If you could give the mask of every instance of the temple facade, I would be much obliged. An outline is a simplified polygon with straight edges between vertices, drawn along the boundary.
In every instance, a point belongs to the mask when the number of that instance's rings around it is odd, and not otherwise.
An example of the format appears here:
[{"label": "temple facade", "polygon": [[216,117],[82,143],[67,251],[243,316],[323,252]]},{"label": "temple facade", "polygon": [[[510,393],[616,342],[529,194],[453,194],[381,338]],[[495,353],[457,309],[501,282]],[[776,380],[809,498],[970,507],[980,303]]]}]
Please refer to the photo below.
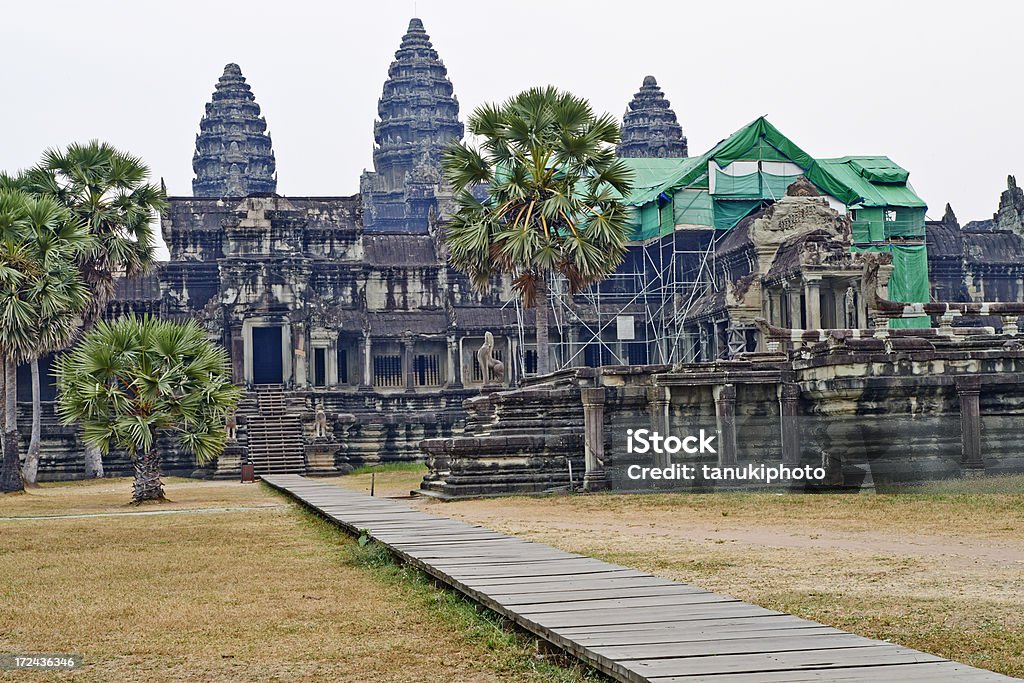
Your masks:
[{"label": "temple facade", "polygon": [[[1024,190],[1018,186],[1014,177],[1010,175],[1007,179],[1007,189],[1001,193],[997,210],[991,219],[971,222],[961,226],[952,208],[948,204],[941,220],[928,223],[927,233],[930,281],[933,299],[957,301],[1024,301]],[[982,321],[997,325],[998,321]]]},{"label": "temple facade", "polygon": [[[143,313],[174,319],[197,319],[230,353],[234,379],[248,390],[231,424],[229,447],[216,463],[203,469],[165,443],[165,470],[181,475],[236,477],[245,458],[260,472],[339,473],[364,463],[430,458],[438,483],[457,439],[466,491],[500,491],[479,483],[506,466],[513,490],[540,490],[582,468],[580,421],[589,403],[573,402],[595,377],[580,368],[663,368],[649,371],[602,371],[611,378],[636,375],[646,397],[658,393],[649,376],[686,364],[721,364],[772,352],[773,335],[825,337],[819,330],[868,330],[878,326],[861,282],[866,263],[875,262],[878,292],[898,301],[1024,300],[1024,195],[1011,177],[993,219],[961,227],[950,209],[941,221],[925,222],[925,207],[907,183],[908,172],[884,157],[811,158],[762,117],[698,157],[690,157],[681,125],[653,76],[647,77],[626,110],[619,153],[637,174],[634,229],[625,262],[609,279],[574,298],[552,281],[550,366],[560,369],[541,393],[529,389],[491,401],[503,388],[538,384],[534,312],[518,308],[507,280],[483,295],[447,263],[442,228],[451,206],[439,166],[444,147],[465,134],[451,80],[420,19],[412,19],[388,70],[373,127],[373,171],[363,172],[357,196],[277,196],[275,157],[265,118],[237,64],[226,65],[200,123],[193,160],[193,195],[171,197],[160,227],[171,258],[144,277],[121,281],[106,314]],[[82,475],[82,444],[74,428],[57,424],[50,384],[44,386],[42,479],[70,479]],[[768,411],[793,368],[772,355],[774,379],[755,410]],[[27,442],[30,398],[27,370],[19,381],[19,416]],[[105,461],[108,474],[130,474],[129,459],[114,453]],[[822,346],[837,377],[860,371]],[[810,370],[797,402],[813,412],[814,374]],[[975,318],[974,325],[1000,327],[1007,318]],[[800,344],[785,343],[781,351],[807,355]],[[884,409],[886,397],[874,394],[870,410]],[[501,417],[502,404],[510,406],[511,423]]]}]

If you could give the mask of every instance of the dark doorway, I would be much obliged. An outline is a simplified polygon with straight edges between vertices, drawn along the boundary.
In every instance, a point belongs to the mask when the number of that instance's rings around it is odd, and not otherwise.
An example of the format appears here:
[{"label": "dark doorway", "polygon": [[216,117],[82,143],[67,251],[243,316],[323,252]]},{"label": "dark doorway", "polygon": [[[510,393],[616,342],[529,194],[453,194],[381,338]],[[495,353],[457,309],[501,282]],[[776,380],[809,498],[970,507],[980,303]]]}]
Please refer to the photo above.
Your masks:
[{"label": "dark doorway", "polygon": [[326,348],[314,348],[314,386],[321,387],[326,386]]},{"label": "dark doorway", "polygon": [[253,352],[253,384],[283,384],[282,343],[282,333],[280,327],[256,327],[252,328]]}]

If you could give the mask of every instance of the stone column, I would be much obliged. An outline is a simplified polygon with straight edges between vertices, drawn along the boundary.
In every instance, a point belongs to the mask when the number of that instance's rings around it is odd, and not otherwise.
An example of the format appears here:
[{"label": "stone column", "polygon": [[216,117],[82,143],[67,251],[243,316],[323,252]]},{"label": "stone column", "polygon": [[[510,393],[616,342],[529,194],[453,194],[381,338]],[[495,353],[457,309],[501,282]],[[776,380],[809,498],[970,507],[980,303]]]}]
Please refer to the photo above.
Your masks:
[{"label": "stone column", "polygon": [[974,474],[983,474],[985,468],[981,450],[980,377],[976,375],[967,375],[956,378],[955,382],[960,404],[962,436],[962,461],[961,466],[965,473]]},{"label": "stone column", "polygon": [[402,343],[402,369],[405,380],[405,387],[407,391],[414,391],[414,365],[413,360],[414,340],[408,332],[403,336]]},{"label": "stone column", "polygon": [[455,335],[449,335],[447,338],[447,370],[448,384],[449,388],[462,388],[461,373],[461,360],[459,357],[457,340]]},{"label": "stone column", "polygon": [[[668,387],[654,387],[647,390],[648,407],[651,431],[659,433],[663,437],[667,437],[669,433],[669,415],[670,391]],[[664,468],[670,465],[671,456],[666,452],[654,453],[655,466]]]},{"label": "stone column", "polygon": [[790,319],[788,327],[795,329],[802,328],[802,308],[800,298],[800,289],[796,287],[791,287],[787,289],[788,306]]},{"label": "stone column", "polygon": [[292,376],[293,384],[296,388],[303,388],[307,386],[308,382],[306,356],[305,324],[301,322],[296,322],[292,328],[294,367],[293,378]]},{"label": "stone column", "polygon": [[821,301],[820,290],[821,280],[817,277],[810,277],[805,279],[804,288],[804,294],[806,313],[806,329],[821,329]]},{"label": "stone column", "polygon": [[856,326],[846,318],[845,293],[845,289],[841,289],[832,288],[833,306],[835,312],[834,321],[834,325],[838,328],[851,328]]},{"label": "stone column", "polygon": [[373,384],[372,367],[372,339],[369,333],[365,333],[362,337],[359,344],[359,352],[361,356],[361,375],[359,385],[359,390],[370,390]]},{"label": "stone column", "polygon": [[585,491],[606,490],[609,486],[604,467],[604,406],[606,398],[606,389],[602,387],[580,389],[584,412],[585,447],[585,463],[584,486]]},{"label": "stone column", "polygon": [[779,387],[783,464],[796,466],[800,464],[801,459],[799,426],[798,421],[800,390],[799,384],[791,381],[784,381]]},{"label": "stone column", "polygon": [[244,372],[245,348],[242,325],[239,323],[233,323],[230,329],[232,370],[233,380],[236,384],[245,384],[245,379]]},{"label": "stone column", "polygon": [[768,294],[769,304],[769,309],[767,317],[771,324],[782,327],[784,327],[784,318],[782,308],[782,293],[777,290],[769,290]]},{"label": "stone column", "polygon": [[580,330],[578,326],[570,325],[567,329],[568,340],[566,346],[567,350],[567,354],[564,360],[566,367],[579,367],[583,365],[582,354],[576,355],[580,348]]},{"label": "stone column", "polygon": [[727,384],[716,388],[716,416],[720,439],[718,451],[718,466],[723,467],[730,467],[735,465],[737,461],[737,451],[736,426],[735,421],[737,392],[735,384]]}]

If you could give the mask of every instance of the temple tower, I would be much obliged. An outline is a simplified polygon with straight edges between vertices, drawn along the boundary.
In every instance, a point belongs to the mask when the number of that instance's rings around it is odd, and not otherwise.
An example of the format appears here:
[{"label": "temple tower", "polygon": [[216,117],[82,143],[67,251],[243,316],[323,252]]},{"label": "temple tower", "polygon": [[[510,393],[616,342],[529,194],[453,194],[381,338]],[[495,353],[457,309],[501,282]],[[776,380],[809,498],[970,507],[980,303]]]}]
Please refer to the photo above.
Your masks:
[{"label": "temple tower", "polygon": [[633,97],[624,116],[621,139],[617,152],[620,157],[688,157],[687,141],[675,114],[653,76],[645,76],[641,89]]},{"label": "temple tower", "polygon": [[367,232],[426,232],[430,212],[437,209],[437,193],[441,182],[440,161],[444,148],[453,141],[463,138],[464,128],[458,119],[459,107],[446,68],[433,47],[420,19],[413,18],[390,67],[378,105],[378,119],[374,125],[374,172],[364,172],[360,182],[364,211],[364,224]]},{"label": "temple tower", "polygon": [[998,229],[1009,230],[1013,231],[1020,235],[1024,236],[1024,190],[1017,185],[1015,177],[1011,175],[1007,179],[1007,189],[1001,193],[999,206],[997,211],[993,216],[993,220]]},{"label": "temple tower", "polygon": [[225,67],[210,101],[200,122],[200,132],[197,136],[193,167],[196,176],[193,182],[193,195],[199,197],[244,197],[252,194],[276,192],[276,166],[270,135],[266,131],[266,122],[256,101],[237,64],[229,63]]}]

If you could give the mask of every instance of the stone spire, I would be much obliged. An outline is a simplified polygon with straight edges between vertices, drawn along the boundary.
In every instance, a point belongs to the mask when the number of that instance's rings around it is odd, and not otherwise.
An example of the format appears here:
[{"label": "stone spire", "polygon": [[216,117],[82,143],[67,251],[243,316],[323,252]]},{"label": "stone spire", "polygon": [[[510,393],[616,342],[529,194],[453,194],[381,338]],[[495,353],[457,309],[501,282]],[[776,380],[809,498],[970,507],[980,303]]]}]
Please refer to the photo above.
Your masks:
[{"label": "stone spire", "polygon": [[1001,193],[999,207],[993,218],[998,229],[1009,229],[1020,235],[1024,235],[1024,190],[1017,185],[1015,177],[1011,175],[1007,177],[1007,189]]},{"label": "stone spire", "polygon": [[198,197],[247,196],[252,194],[276,192],[276,166],[270,135],[266,131],[266,122],[256,101],[237,64],[229,63],[225,67],[210,101],[200,122],[200,132],[197,137],[193,165],[196,176],[193,182],[193,194]]},{"label": "stone spire", "polygon": [[465,129],[458,119],[459,105],[445,67],[432,45],[420,19],[413,17],[390,66],[378,107],[378,119],[374,125],[374,173],[365,173],[360,183],[364,201],[364,226],[369,231],[426,232],[426,218],[435,197],[442,152],[448,144],[463,137]]},{"label": "stone spire", "polygon": [[624,116],[621,139],[617,152],[620,157],[688,157],[687,141],[675,114],[653,76],[645,76],[641,89],[633,97]]}]

